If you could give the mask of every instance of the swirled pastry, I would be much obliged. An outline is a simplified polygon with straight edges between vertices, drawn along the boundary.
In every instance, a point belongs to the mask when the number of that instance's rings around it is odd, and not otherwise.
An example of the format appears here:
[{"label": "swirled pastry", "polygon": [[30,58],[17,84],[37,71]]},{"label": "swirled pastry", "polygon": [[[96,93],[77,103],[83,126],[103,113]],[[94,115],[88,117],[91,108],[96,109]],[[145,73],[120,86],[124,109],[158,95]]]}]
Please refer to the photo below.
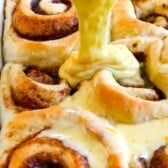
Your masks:
[{"label": "swirled pastry", "polygon": [[[109,167],[134,168],[138,166],[144,168],[148,165],[153,166],[153,162],[157,162],[156,157],[160,159],[159,152],[155,149],[159,148],[166,143],[167,129],[168,124],[167,119],[160,120],[134,125],[126,125],[118,124],[113,127],[110,123],[103,119],[95,116],[93,113],[79,109],[66,108],[62,109],[59,107],[54,106],[46,109],[33,111],[28,111],[17,115],[6,124],[2,129],[0,139],[0,145],[1,149],[0,154],[0,167],[5,167],[7,166],[13,168],[23,166],[31,167],[34,166],[57,166],[66,167],[75,166],[87,168],[91,168],[93,167],[98,168]],[[158,136],[150,131],[152,128],[158,131]],[[166,157],[164,151],[158,150],[162,152],[162,156]],[[163,160],[163,165],[166,163]]]},{"label": "swirled pastry", "polygon": [[151,82],[153,82],[163,93],[166,98],[167,98],[168,95],[167,90],[168,90],[167,85],[168,69],[167,64],[168,61],[167,56],[167,48],[168,40],[167,36],[164,40],[157,39],[159,38],[140,37],[136,37],[134,38],[130,38],[114,41],[113,44],[115,43],[118,44],[123,44],[127,45],[130,50],[136,54],[137,53],[139,53],[139,59],[144,59],[145,66],[146,72]]},{"label": "swirled pastry", "polygon": [[155,0],[142,0],[144,1],[138,0],[118,0],[114,7],[112,11],[111,28],[111,37],[113,40],[116,39],[139,35],[140,36],[148,36],[153,37],[151,36],[157,37],[162,39],[163,38],[168,35],[168,31],[164,28],[167,28],[167,15],[168,17],[167,7],[168,3],[167,0],[163,0],[159,1]]},{"label": "swirled pastry", "polygon": [[19,113],[28,109],[38,109],[45,108],[50,106],[59,104],[62,100],[70,94],[70,89],[69,85],[65,82],[63,81],[59,81],[57,75],[57,69],[54,69],[42,70],[32,67],[26,67],[20,64],[9,63],[4,66],[1,77],[1,110],[2,120],[6,120],[6,117],[9,117],[8,114],[10,115]]},{"label": "swirled pastry", "polygon": [[[95,73],[103,69],[110,69],[113,73],[116,78],[123,81],[127,80],[132,79],[133,83],[139,83],[139,85],[144,84],[140,77],[139,70],[139,64],[131,53],[126,47],[121,45],[115,46],[108,44],[109,38],[109,25],[111,9],[116,1],[99,1],[101,8],[97,7],[97,2],[92,2],[92,5],[90,5],[90,10],[94,9],[94,13],[91,18],[86,9],[87,4],[85,4],[86,2],[81,1],[80,3],[73,0],[74,3],[77,9],[80,24],[80,43],[79,47],[77,51],[72,53],[71,55],[60,68],[59,73],[60,77],[68,81],[73,88],[82,81],[88,79],[92,78]],[[95,22],[95,20],[99,20],[99,22]],[[90,33],[87,32],[89,28]]]},{"label": "swirled pastry", "polygon": [[[167,44],[168,40],[167,38],[163,41],[157,38],[137,37],[136,38],[124,39],[122,40],[114,41],[113,44],[125,44],[135,55],[139,55],[139,60],[142,60],[141,63],[142,70],[141,73],[144,78],[144,86],[138,87],[140,86],[133,85],[131,88],[131,82],[129,81],[121,82],[117,80],[110,71],[103,71],[98,73],[91,81],[85,82],[82,84],[78,92],[73,95],[72,98],[68,98],[63,104],[64,105],[73,106],[77,104],[82,107],[92,111],[104,117],[109,118],[118,122],[131,123],[135,123],[142,122],[150,120],[163,118],[168,117],[167,108],[168,110],[167,89],[168,91],[167,76],[168,72],[167,67]],[[81,101],[76,97],[79,97],[83,100]],[[85,89],[87,91],[85,94]]]},{"label": "swirled pastry", "polygon": [[[1,94],[1,106],[2,128],[0,135],[0,167],[4,168],[9,167],[13,168],[18,167],[50,167],[107,168],[144,168],[157,166],[157,160],[162,162],[162,168],[165,168],[164,154],[168,141],[167,129],[168,125],[167,76],[167,30],[152,24],[138,20],[136,16],[140,18],[146,19],[148,11],[146,7],[150,4],[146,1],[124,1],[118,0],[115,5],[115,0],[95,0],[90,2],[83,0],[72,0],[76,7],[80,21],[79,27],[80,31],[79,46],[78,50],[67,54],[68,58],[59,70],[59,76],[66,81],[65,83],[59,83],[52,77],[56,75],[51,69],[60,65],[65,59],[61,63],[57,60],[45,60],[45,64],[41,63],[41,57],[38,65],[36,65],[37,61],[29,62],[23,62],[23,64],[16,64],[12,63],[5,66],[2,73]],[[24,12],[25,3],[30,7],[29,1],[7,1],[14,5],[12,6],[13,12],[7,18],[12,16],[12,30],[16,36],[24,41],[34,42],[38,45],[43,43],[40,35],[44,35],[47,44],[52,41],[54,45],[60,40],[54,40],[48,35],[48,31],[43,33],[43,28],[39,27],[38,34],[34,35],[31,29],[34,29],[34,20],[30,23],[28,16],[20,17]],[[121,30],[114,38],[124,37],[133,36],[137,33],[140,37],[122,39],[109,43],[110,39],[110,22],[111,10],[114,5],[112,27],[115,22],[115,6],[122,3],[129,2],[124,6],[118,6],[118,12],[121,8],[121,14],[126,14],[133,17],[136,25],[142,24],[142,29],[131,29],[133,24],[127,25],[131,35],[123,35]],[[52,16],[56,13],[53,11],[56,7],[59,13],[63,9],[67,12],[71,10],[73,6],[67,7],[68,1],[52,1],[58,3],[55,7],[49,0],[44,1],[32,1],[31,6],[34,15],[38,15],[42,18],[47,15]],[[64,34],[67,27],[65,26],[63,30],[51,23],[57,33],[52,35],[53,38],[58,37],[60,32]],[[32,25],[28,29],[25,24],[20,28],[20,22],[24,23],[25,19]],[[67,81],[76,92],[72,96],[68,96],[70,90]],[[151,5],[150,10],[154,9],[156,4],[156,0],[153,0]],[[125,33],[125,25],[120,26]],[[102,116],[104,119],[95,116],[95,114]],[[59,103],[60,107],[52,106]],[[126,7],[131,7],[129,13]],[[147,35],[156,37],[142,37]],[[55,85],[60,85],[55,89],[53,89]],[[160,26],[166,27],[163,22]],[[38,55],[35,49],[31,50]],[[61,41],[66,38],[59,37]],[[68,34],[73,33],[73,29]],[[88,10],[93,12],[89,14]],[[145,28],[149,25],[149,29]],[[62,23],[64,26],[64,19]]]},{"label": "swirled pastry", "polygon": [[24,0],[7,0],[6,5],[5,11],[6,15],[5,23],[4,40],[4,62],[12,62],[21,63],[25,65],[33,66],[37,66],[41,68],[49,68],[61,65],[65,60],[70,52],[76,48],[78,41],[78,32],[77,34],[78,26],[78,19],[73,5],[69,0],[63,1],[53,1],[37,0],[39,1],[31,0],[28,1]]},{"label": "swirled pastry", "polygon": [[129,157],[127,147],[124,139],[108,122],[97,117],[91,113],[77,109],[61,109],[58,107],[50,107],[52,108],[34,111],[29,111],[19,114],[8,123],[2,130],[0,144],[1,149],[0,154],[0,168],[9,167],[14,168],[22,166],[23,167],[30,167],[46,165],[47,166],[51,165],[53,166],[86,168],[109,168],[113,167],[128,168]]}]

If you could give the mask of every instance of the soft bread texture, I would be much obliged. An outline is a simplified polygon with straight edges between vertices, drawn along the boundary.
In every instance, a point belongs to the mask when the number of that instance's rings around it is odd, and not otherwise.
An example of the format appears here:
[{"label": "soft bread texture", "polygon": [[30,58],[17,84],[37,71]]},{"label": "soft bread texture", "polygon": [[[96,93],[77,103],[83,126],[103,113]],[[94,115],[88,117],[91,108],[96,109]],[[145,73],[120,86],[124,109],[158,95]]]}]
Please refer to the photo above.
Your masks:
[{"label": "soft bread texture", "polygon": [[[96,2],[94,0],[90,6],[90,10],[94,9],[94,13],[91,17],[87,11],[87,7],[86,2],[79,2],[74,0],[74,3],[76,6],[79,18],[80,32],[80,40],[79,38],[80,43],[78,48],[76,52],[71,53],[69,58],[64,62],[59,71],[60,77],[68,81],[73,88],[82,81],[88,79],[92,78],[95,73],[103,69],[110,69],[118,80],[123,80],[131,78],[137,82],[142,83],[139,72],[139,65],[137,61],[132,54],[126,47],[122,45],[114,46],[109,44],[109,36],[110,32],[109,28],[110,26],[109,24],[110,20],[111,10],[115,3],[115,1],[100,1]],[[99,20],[99,23],[94,21]],[[99,3],[99,6],[96,4]]]},{"label": "soft bread texture", "polygon": [[[59,140],[43,137],[45,138],[34,138],[22,144],[16,149],[14,151],[11,158],[10,157],[10,162],[8,166],[9,168],[11,167],[16,168],[21,166],[24,167],[31,165],[35,167],[38,166],[42,166],[44,165],[50,167],[54,167],[52,166],[58,167],[62,167],[66,166],[68,168],[90,168],[87,158],[76,151],[66,146],[61,142]],[[29,151],[29,153],[27,156],[27,151]]]},{"label": "soft bread texture", "polygon": [[[102,119],[97,117],[93,114],[79,109],[62,109],[58,107],[53,107],[43,110],[29,111],[19,114],[9,122],[6,126],[2,128],[0,144],[1,148],[0,157],[0,167],[3,168],[9,164],[10,164],[10,159],[9,157],[14,149],[21,147],[19,145],[26,141],[28,142],[30,140],[34,137],[39,137],[39,139],[47,136],[46,131],[54,128],[58,131],[56,131],[50,136],[48,138],[56,139],[60,139],[64,144],[72,149],[79,150],[79,152],[87,157],[89,164],[91,168],[105,167],[109,167],[128,168],[129,159],[127,147],[123,138],[108,122]],[[69,138],[65,136],[61,139],[57,136],[57,132],[62,128],[63,132],[72,132],[68,129],[70,125],[72,130],[79,127],[84,129],[84,133],[82,130],[79,132],[83,132],[86,137],[89,136],[91,143],[93,138],[95,143],[91,150],[86,148],[80,151],[80,144],[73,146],[73,142],[68,144],[68,138],[70,141],[72,133],[67,135],[71,136]],[[102,145],[101,146],[99,153],[100,154],[104,153],[106,160],[94,160],[95,154],[94,147]],[[78,143],[86,143],[87,141],[80,140]],[[41,150],[40,148],[33,151],[36,151]],[[26,155],[29,153],[27,151]],[[77,138],[79,138],[77,134]],[[26,119],[29,118],[29,120]]]},{"label": "soft bread texture", "polygon": [[[104,168],[144,168],[146,165],[145,161],[149,161],[154,150],[158,147],[167,143],[167,119],[168,115],[167,86],[167,41],[167,30],[139,20],[136,18],[146,17],[146,13],[143,13],[150,4],[145,1],[124,1],[118,0],[116,4],[122,15],[115,16],[118,12],[112,14],[114,23],[118,26],[114,39],[125,37],[109,44],[109,19],[111,7],[114,1],[104,0],[91,1],[89,5],[87,1],[73,0],[82,10],[78,11],[82,13],[87,8],[92,10],[94,5],[101,7],[94,9],[100,16],[93,12],[92,16],[87,10],[83,17],[84,21],[80,26],[83,24],[80,42],[79,50],[72,53],[67,53],[71,58],[67,60],[60,70],[60,76],[69,82],[74,89],[78,89],[74,95],[68,97],[60,105],[65,107],[52,106],[56,103],[60,104],[53,97],[53,90],[51,91],[51,87],[36,82],[27,77],[23,72],[26,65],[46,68],[59,66],[65,59],[61,56],[56,60],[57,57],[49,60],[41,60],[42,52],[52,54],[48,44],[57,44],[70,37],[66,37],[62,39],[42,42],[27,40],[19,37],[11,26],[10,22],[6,22],[10,31],[3,37],[8,39],[5,47],[12,45],[15,46],[11,53],[14,52],[18,55],[21,53],[29,55],[33,51],[36,56],[40,53],[39,58],[31,56],[34,60],[23,61],[24,64],[7,64],[2,72],[1,105],[2,127],[0,135],[0,168],[10,167],[14,168],[32,160],[38,158],[45,161],[47,154],[50,159],[58,159],[53,149],[59,149],[53,145],[59,146],[64,149],[61,153],[64,160],[68,160],[67,165],[72,161],[66,151],[72,151],[72,157],[75,158],[74,152],[79,156],[86,158],[86,160],[79,159],[82,163],[86,161],[89,164],[79,165],[71,164],[78,167]],[[44,99],[48,101],[48,97],[54,101],[48,102],[52,107],[33,111],[16,106],[12,98],[17,95],[11,92],[11,90],[19,95],[20,100],[29,94],[31,87],[37,87],[35,97],[42,93]],[[140,65],[134,56],[134,53],[141,53],[144,61],[145,67],[144,69],[149,79],[164,95],[164,99],[158,101],[158,96],[157,91],[149,88],[138,88],[139,86],[143,87],[143,81],[140,75]],[[7,9],[14,9],[18,1],[9,1]],[[147,37],[141,37],[129,38],[138,34],[141,36],[156,36],[159,38]],[[61,83],[59,88],[64,89],[69,89],[68,85]],[[128,17],[128,28],[122,19]],[[107,119],[102,119],[94,115],[96,114],[102,116]],[[153,11],[153,6],[157,1],[153,0],[151,6]],[[111,120],[115,127],[105,120]],[[108,19],[101,18],[102,15],[108,17]],[[28,43],[32,48],[27,49]],[[25,47],[22,52],[20,46]],[[82,110],[84,109],[91,110],[92,112]],[[128,13],[123,17],[124,11]],[[75,109],[77,106],[83,109]],[[91,21],[89,25],[87,19]],[[137,30],[133,26],[138,26]],[[165,1],[159,1],[160,4]],[[79,83],[79,89],[76,87]],[[85,144],[83,147],[79,144]],[[18,62],[22,62],[20,58]],[[154,134],[151,130],[155,130]],[[51,151],[51,155],[47,153]],[[135,12],[133,7],[136,7]]]},{"label": "soft bread texture", "polygon": [[[3,36],[4,42],[4,49],[3,47],[4,59],[5,63],[8,62],[14,62],[21,63],[25,65],[28,65],[37,66],[41,68],[50,67],[60,66],[65,60],[70,52],[76,48],[78,41],[78,32],[75,32],[65,37],[53,40],[37,41],[29,40],[20,36],[15,30],[12,23],[12,15],[14,10],[17,6],[19,2],[18,0],[7,0],[6,2],[5,11],[6,17],[5,21],[4,38]],[[37,30],[33,30],[34,33]],[[49,17],[51,16],[47,16],[45,17]],[[34,13],[31,14],[35,15]]]},{"label": "soft bread texture", "polygon": [[[111,74],[109,71],[105,71],[98,73],[94,79],[81,85],[79,91],[70,98],[70,102],[75,106],[79,102],[80,106],[88,109],[102,116],[119,122],[130,123],[136,123],[154,119],[158,119],[167,117],[167,96],[165,101],[151,101],[157,97],[156,92],[149,89],[131,88],[127,89],[117,83],[118,81],[125,84],[131,84],[130,79],[135,80],[135,79],[140,81],[140,66],[137,60],[127,48],[122,47],[121,42],[108,44],[108,40],[109,24],[108,26],[110,10],[113,3],[115,11],[117,3],[106,1],[101,1],[99,5],[102,7],[100,9],[94,1],[90,6],[96,8],[93,16],[89,17],[85,9],[87,7],[80,6],[78,1],[74,0],[74,4],[76,5],[80,21],[80,44],[77,52],[72,54],[61,67],[59,72],[60,76],[68,81],[72,87],[76,86],[79,83],[84,80],[92,78],[94,73],[103,69],[111,70]],[[162,46],[164,46],[164,41],[158,38],[151,40],[142,38],[140,44],[132,43],[131,47],[135,49],[141,47],[141,43],[144,44],[141,51],[147,55],[145,60],[147,65],[146,71],[150,79],[164,94],[166,97],[167,84],[166,75],[162,70],[165,65],[160,65],[160,61],[158,57],[162,56]],[[89,29],[91,34],[91,36],[85,33],[89,25],[92,25],[93,22],[96,24]],[[158,83],[160,75],[164,76],[163,82]],[[120,3],[119,7],[123,9],[126,5],[123,7]],[[94,22],[99,16],[99,22],[95,22]],[[82,101],[78,100],[79,96]],[[114,14],[118,14],[118,10]],[[156,52],[154,48],[158,48]],[[131,0],[129,5],[132,5]],[[166,29],[161,28],[166,32]],[[125,2],[124,0],[119,2]],[[159,68],[153,68],[157,66]],[[86,91],[87,89],[87,93],[83,93]]]},{"label": "soft bread texture", "polygon": [[[99,115],[119,123],[130,123],[128,124],[135,123],[146,122],[150,120],[159,119],[163,118],[168,117],[168,111],[167,113],[168,104],[168,100],[153,101],[143,99],[143,96],[149,96],[149,94],[153,95],[153,92],[149,89],[137,88],[126,88],[120,85],[115,79],[112,75],[110,71],[102,71],[97,73],[94,78],[90,81],[83,82],[79,90],[73,96],[68,98],[62,102],[62,106],[73,107],[78,106],[89,110]],[[137,97],[137,92],[140,92],[142,97]],[[80,96],[80,101],[79,99]]]},{"label": "soft bread texture", "polygon": [[124,44],[134,53],[141,53],[142,57],[144,57],[145,68],[146,74],[147,72],[148,77],[152,82],[155,86],[161,90],[166,98],[168,97],[168,90],[167,86],[168,86],[167,82],[168,74],[168,70],[167,61],[168,63],[167,55],[167,51],[168,37],[162,40],[157,38],[143,37],[133,37],[135,38],[130,38],[118,40],[114,41],[113,44]]},{"label": "soft bread texture", "polygon": [[59,104],[66,97],[70,94],[70,88],[67,83],[63,81],[57,84],[46,84],[37,82],[33,80],[25,74],[24,69],[25,71],[26,67],[20,64],[9,63],[4,66],[4,67],[2,71],[1,78],[1,113],[2,121],[9,117],[8,114],[11,115],[24,111],[28,109],[36,109],[45,108],[50,106]]},{"label": "soft bread texture", "polygon": [[167,9],[166,11],[167,1],[165,0],[160,1],[154,0],[143,1],[129,0],[118,0],[115,5],[112,11],[111,24],[111,39],[114,40],[116,39],[134,36],[140,35],[139,36],[157,37],[162,39],[166,36],[168,36],[168,31],[164,28],[160,26],[140,20],[140,15],[144,16],[143,11],[147,15],[154,14],[163,16],[167,16],[168,14]]},{"label": "soft bread texture", "polygon": [[[30,1],[24,0],[20,0],[16,6],[12,14],[12,24],[14,28],[21,36],[26,37],[29,39],[42,40],[58,38],[60,38],[73,33],[78,29],[78,20],[75,8],[74,7],[70,2],[66,5],[63,3],[68,9],[63,10],[57,12],[57,10],[52,14],[48,13],[50,9],[48,9],[47,7],[51,5],[52,5],[56,7],[61,3],[54,3],[54,1],[48,1],[48,3],[42,4],[47,1],[42,0],[37,4],[36,5],[34,1],[28,0]],[[48,10],[46,12],[45,7],[45,6]],[[45,12],[40,12],[40,10],[44,11]],[[31,31],[34,30],[36,31]]]},{"label": "soft bread texture", "polygon": [[[66,100],[63,105],[73,106],[77,104],[82,107],[97,113],[97,114],[118,122],[131,123],[135,123],[144,122],[150,120],[163,118],[168,116],[167,110],[168,106],[167,95],[168,86],[167,81],[167,43],[168,41],[166,37],[163,41],[159,38],[141,37],[130,38],[117,40],[111,43],[114,45],[123,44],[127,46],[133,53],[141,53],[145,63],[144,70],[147,74],[148,77],[155,87],[161,90],[165,97],[161,100],[155,100],[155,97],[157,97],[156,93],[150,89],[137,88],[125,87],[120,85],[113,74],[109,71],[104,71],[97,73],[94,78],[90,81],[82,83],[80,89],[71,97]],[[82,101],[78,100],[78,97],[82,97]],[[87,93],[84,91],[87,90]]]}]

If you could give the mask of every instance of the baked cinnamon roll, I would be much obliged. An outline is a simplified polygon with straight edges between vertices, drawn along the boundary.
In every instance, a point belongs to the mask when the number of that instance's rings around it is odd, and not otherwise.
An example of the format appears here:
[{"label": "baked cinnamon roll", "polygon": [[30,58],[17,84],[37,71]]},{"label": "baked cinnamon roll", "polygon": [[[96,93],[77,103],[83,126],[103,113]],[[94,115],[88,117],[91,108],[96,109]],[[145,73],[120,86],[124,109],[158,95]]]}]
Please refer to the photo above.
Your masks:
[{"label": "baked cinnamon roll", "polygon": [[[137,37],[135,38],[125,39],[112,42],[113,45],[117,44],[125,44],[135,55],[140,62],[141,66],[141,76],[144,80],[144,85],[139,86],[139,84],[126,79],[121,81],[116,78],[114,73],[107,70],[102,71],[98,73],[92,80],[88,81],[82,83],[80,89],[73,95],[67,99],[61,104],[64,106],[73,107],[74,104],[87,109],[96,113],[97,114],[115,121],[117,122],[130,123],[135,123],[144,122],[155,119],[160,119],[168,116],[168,102],[167,98],[168,94],[167,90],[168,82],[167,84],[168,79],[167,58],[167,48],[168,38],[162,41],[162,40],[156,38],[144,37]],[[80,97],[81,101],[77,99]],[[87,93],[84,91],[87,90]]]},{"label": "baked cinnamon roll", "polygon": [[157,0],[142,0],[144,1],[138,0],[118,0],[114,7],[112,11],[111,28],[111,36],[112,40],[133,36],[137,36],[137,35],[141,36],[145,36],[156,37],[163,39],[164,37],[168,35],[167,27],[168,21],[167,19],[168,15],[167,8],[168,4],[167,0],[163,0],[158,2]]},{"label": "baked cinnamon roll", "polygon": [[[95,73],[103,69],[109,69],[114,75],[117,79],[121,81],[126,80],[130,80],[134,83],[139,83],[139,85],[144,84],[140,76],[139,70],[140,66],[139,64],[133,55],[128,49],[128,48],[123,45],[113,45],[109,44],[110,25],[110,21],[111,11],[115,3],[115,0],[110,1],[106,0],[98,0],[98,2],[92,1],[88,9],[87,2],[82,1],[72,0],[77,10],[79,19],[79,27],[80,37],[78,50],[71,53],[69,58],[60,66],[59,73],[60,77],[64,79],[69,82],[72,87],[76,87],[82,81],[90,79],[94,76]],[[94,10],[94,13],[91,17],[87,10],[91,11]]]},{"label": "baked cinnamon roll", "polygon": [[1,80],[1,106],[2,120],[8,114],[6,113],[16,114],[20,112],[24,111],[28,109],[38,109],[45,108],[50,106],[59,104],[66,97],[70,94],[70,88],[68,84],[66,82],[59,80],[59,78],[57,75],[57,70],[54,69],[44,70],[33,67],[26,67],[20,64],[7,63],[4,67],[2,71]]},{"label": "baked cinnamon roll", "polygon": [[56,66],[60,66],[65,60],[70,52],[76,48],[78,41],[78,32],[77,34],[78,26],[78,20],[76,12],[74,7],[69,0],[51,1],[53,0],[28,0],[30,1],[22,0],[7,0],[5,8],[5,14],[6,16],[5,20],[4,43],[4,62],[12,62],[21,63],[25,65],[34,66],[42,68],[51,68]]},{"label": "baked cinnamon roll", "polygon": [[13,168],[20,167],[34,167],[41,166],[53,167],[58,166],[62,168],[66,167],[89,168],[107,168],[115,167],[128,168],[129,157],[128,154],[127,146],[124,139],[113,127],[113,126],[103,119],[97,117],[91,113],[78,109],[62,109],[58,107],[50,107],[50,108],[41,110],[29,111],[19,114],[9,121],[6,126],[2,128],[0,143],[1,148],[0,155],[0,168],[9,167]]}]

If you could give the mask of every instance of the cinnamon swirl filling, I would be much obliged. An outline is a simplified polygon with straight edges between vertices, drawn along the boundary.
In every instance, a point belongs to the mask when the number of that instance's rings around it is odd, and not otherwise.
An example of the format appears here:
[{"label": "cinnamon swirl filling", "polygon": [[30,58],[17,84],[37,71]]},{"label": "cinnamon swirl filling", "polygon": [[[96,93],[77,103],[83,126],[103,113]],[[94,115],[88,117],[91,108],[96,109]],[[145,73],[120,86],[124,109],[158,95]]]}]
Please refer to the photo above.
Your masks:
[{"label": "cinnamon swirl filling", "polygon": [[57,70],[55,70],[55,69],[48,72],[44,70],[36,69],[38,68],[28,67],[25,71],[25,73],[28,77],[37,82],[38,82],[46,84],[57,84],[61,81],[59,79]]},{"label": "cinnamon swirl filling", "polygon": [[[30,84],[26,92],[21,92],[17,91],[15,87],[13,87],[13,97],[16,105],[19,106],[26,108],[31,109],[45,108],[50,106],[51,105],[55,105],[62,101],[66,96],[70,94],[70,90],[69,86],[62,82],[61,84],[61,82],[57,75],[57,74],[56,70],[47,71],[38,69],[36,68],[30,68],[30,67],[25,70],[25,76],[28,80],[31,79],[29,82],[30,82]],[[46,91],[48,90],[48,93],[39,89],[40,88],[40,84],[39,86],[38,83],[44,85],[55,86],[57,85],[58,86],[56,90],[55,91],[51,89],[50,92],[46,86]],[[31,84],[31,80],[37,82],[37,86],[33,81]],[[25,82],[25,86],[26,88],[26,84]],[[59,87],[60,85],[60,89]]]},{"label": "cinnamon swirl filling", "polygon": [[166,28],[167,30],[168,26],[168,15],[167,11],[168,7],[167,1],[163,0],[163,1],[158,3],[156,0],[150,1],[138,1],[132,0],[133,5],[134,3],[135,12],[138,18],[146,22],[147,22],[157,25],[155,26],[160,26]]},{"label": "cinnamon swirl filling", "polygon": [[71,90],[69,86],[65,81],[61,81],[58,77],[57,69],[40,69],[33,67],[25,67],[19,64],[7,64],[4,68],[2,74],[2,82],[1,84],[2,88],[1,88],[3,103],[4,104],[6,108],[12,108],[16,113],[19,112],[23,111],[27,109],[36,109],[45,108],[54,105],[58,104],[70,94],[70,90]]},{"label": "cinnamon swirl filling", "polygon": [[31,40],[35,40],[39,41],[43,40],[51,40],[61,38],[71,34],[78,30],[78,20],[76,12],[74,7],[69,0],[50,0],[46,1],[42,0],[32,0],[27,1],[23,0],[20,0],[15,9],[13,12],[12,21],[13,26],[15,30],[21,37],[26,38]]},{"label": "cinnamon swirl filling", "polygon": [[168,151],[167,153],[168,148],[167,148],[168,146],[166,145],[162,145],[164,146],[161,146],[157,149],[154,151],[153,156],[150,163],[150,168],[168,168],[168,161],[167,163],[168,155]]},{"label": "cinnamon swirl filling", "polygon": [[10,168],[60,168],[90,168],[87,158],[76,151],[75,150],[65,146],[62,142],[56,139],[53,139],[45,137],[40,137],[42,138],[34,138],[22,144],[12,152],[12,156],[11,156],[9,165],[7,166]]}]

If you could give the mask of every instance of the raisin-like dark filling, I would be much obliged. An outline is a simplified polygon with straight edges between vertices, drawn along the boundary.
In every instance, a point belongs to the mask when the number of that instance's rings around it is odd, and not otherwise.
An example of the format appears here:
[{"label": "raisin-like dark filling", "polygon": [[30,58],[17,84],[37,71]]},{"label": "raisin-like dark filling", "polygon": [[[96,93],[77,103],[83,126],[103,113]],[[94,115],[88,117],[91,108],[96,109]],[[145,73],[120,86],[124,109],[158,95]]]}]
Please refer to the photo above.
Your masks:
[{"label": "raisin-like dark filling", "polygon": [[49,158],[48,156],[50,155],[46,154],[46,158],[42,156],[42,158],[40,153],[40,155],[36,155],[29,158],[24,162],[23,167],[24,168],[66,168],[61,162],[56,159],[52,159],[51,155]]},{"label": "raisin-like dark filling", "polygon": [[[146,56],[145,56],[144,52],[138,52],[134,53],[134,55],[138,61],[138,62],[143,63],[141,62],[145,62],[145,60]],[[139,45],[136,43],[135,43],[131,46],[135,48]]]},{"label": "raisin-like dark filling", "polygon": [[[46,10],[41,9],[39,5],[39,4],[41,0],[32,0],[31,5],[32,11],[33,11],[38,14],[45,15],[46,15],[48,14],[44,11]],[[53,0],[50,2],[55,3],[65,3],[63,4],[67,5],[67,10],[72,6],[71,2],[68,0]]]},{"label": "raisin-like dark filling", "polygon": [[48,161],[41,161],[37,160],[39,161],[35,161],[29,164],[26,168],[65,168],[59,163],[55,163]]},{"label": "raisin-like dark filling", "polygon": [[30,67],[26,69],[25,72],[26,75],[33,80],[40,83],[49,84],[57,84],[61,81],[60,80],[58,76],[58,71],[57,69],[49,70],[41,70],[36,68]]}]

